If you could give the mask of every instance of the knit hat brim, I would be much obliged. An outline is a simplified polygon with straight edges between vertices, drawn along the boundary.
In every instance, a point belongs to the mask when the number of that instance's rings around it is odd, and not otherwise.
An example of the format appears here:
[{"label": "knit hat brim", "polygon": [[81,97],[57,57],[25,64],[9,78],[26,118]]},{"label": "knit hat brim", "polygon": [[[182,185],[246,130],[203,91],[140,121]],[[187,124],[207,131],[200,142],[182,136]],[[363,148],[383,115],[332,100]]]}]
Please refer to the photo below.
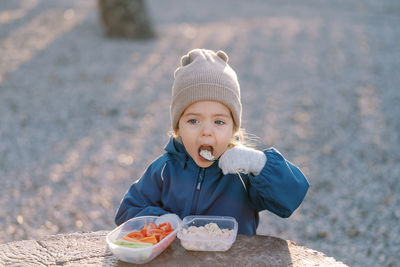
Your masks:
[{"label": "knit hat brim", "polygon": [[220,102],[228,107],[231,111],[234,123],[236,129],[240,128],[241,123],[241,119],[242,107],[239,97],[229,88],[223,87],[218,84],[203,83],[199,83],[188,87],[183,90],[177,95],[176,95],[171,104],[171,110],[172,126],[175,131],[178,129],[179,120],[183,113],[186,108],[190,105],[198,101],[216,101]]}]

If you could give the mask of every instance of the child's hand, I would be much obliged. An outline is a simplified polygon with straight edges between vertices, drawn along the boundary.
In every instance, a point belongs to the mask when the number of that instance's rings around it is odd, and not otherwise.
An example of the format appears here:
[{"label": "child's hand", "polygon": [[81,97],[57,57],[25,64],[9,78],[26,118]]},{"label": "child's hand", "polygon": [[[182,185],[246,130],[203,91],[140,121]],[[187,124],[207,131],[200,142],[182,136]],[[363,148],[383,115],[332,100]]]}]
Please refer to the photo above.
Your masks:
[{"label": "child's hand", "polygon": [[222,170],[224,174],[240,172],[247,173],[253,173],[254,175],[258,175],[264,166],[267,160],[266,156],[263,152],[250,148],[243,146],[236,146],[230,149],[229,149],[222,154],[219,160],[219,166]]}]

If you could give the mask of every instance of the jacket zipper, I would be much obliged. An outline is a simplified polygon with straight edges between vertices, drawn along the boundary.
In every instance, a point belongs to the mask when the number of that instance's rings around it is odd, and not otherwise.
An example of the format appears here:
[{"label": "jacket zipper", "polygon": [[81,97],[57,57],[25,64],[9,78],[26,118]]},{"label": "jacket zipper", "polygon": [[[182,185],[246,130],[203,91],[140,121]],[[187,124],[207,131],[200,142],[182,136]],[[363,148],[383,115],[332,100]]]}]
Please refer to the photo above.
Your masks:
[{"label": "jacket zipper", "polygon": [[201,187],[204,177],[205,173],[205,169],[201,168],[198,178],[198,182],[196,188],[197,192],[198,191],[202,188]]},{"label": "jacket zipper", "polygon": [[197,182],[194,194],[191,211],[191,214],[194,215],[197,209],[198,200],[200,191],[202,184],[203,181],[205,176],[205,168],[200,168],[200,170],[197,178]]}]

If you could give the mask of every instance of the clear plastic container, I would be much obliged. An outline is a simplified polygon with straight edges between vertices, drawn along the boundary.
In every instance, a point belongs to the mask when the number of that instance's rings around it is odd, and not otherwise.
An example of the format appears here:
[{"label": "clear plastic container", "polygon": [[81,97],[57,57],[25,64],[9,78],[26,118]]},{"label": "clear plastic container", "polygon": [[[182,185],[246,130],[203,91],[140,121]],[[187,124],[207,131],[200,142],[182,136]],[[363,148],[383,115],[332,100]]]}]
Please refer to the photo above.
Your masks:
[{"label": "clear plastic container", "polygon": [[[181,244],[186,250],[203,251],[225,251],[229,250],[236,239],[238,228],[238,224],[235,218],[226,216],[206,216],[199,215],[195,216],[189,216],[185,217],[180,225],[179,230],[177,235],[180,240]],[[206,230],[200,227],[205,227],[208,223],[216,223],[219,229],[225,229],[229,230],[229,234],[224,230],[225,234],[218,231],[205,231],[208,233],[201,232]],[[194,230],[203,229],[197,233],[199,234],[193,234],[189,228],[191,225],[199,228]],[[187,231],[191,232],[189,235]]]},{"label": "clear plastic container", "polygon": [[[143,216],[141,217],[136,217],[129,220],[119,226],[109,233],[106,237],[106,241],[109,247],[112,252],[119,260],[131,263],[140,264],[146,263],[152,260],[162,252],[175,240],[178,230],[180,222],[176,219],[167,218],[168,220],[161,218],[157,216]],[[156,223],[157,225],[167,221],[170,222],[172,229],[174,229],[170,234],[158,243],[150,247],[140,248],[131,248],[117,245],[113,242],[120,239],[129,233],[133,231],[138,231],[146,225],[152,222]]]}]

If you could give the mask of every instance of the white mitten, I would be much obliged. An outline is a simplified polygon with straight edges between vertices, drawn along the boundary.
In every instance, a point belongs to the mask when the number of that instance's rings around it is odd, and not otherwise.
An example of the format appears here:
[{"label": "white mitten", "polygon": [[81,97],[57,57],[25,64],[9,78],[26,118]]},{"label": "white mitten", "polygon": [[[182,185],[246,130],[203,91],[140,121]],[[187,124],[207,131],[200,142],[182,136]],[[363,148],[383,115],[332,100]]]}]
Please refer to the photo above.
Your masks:
[{"label": "white mitten", "polygon": [[243,146],[236,146],[229,149],[222,154],[219,160],[219,166],[222,170],[225,175],[229,173],[243,172],[248,174],[251,173],[255,175],[259,174],[264,166],[267,160],[266,156],[263,152],[250,148]]}]

